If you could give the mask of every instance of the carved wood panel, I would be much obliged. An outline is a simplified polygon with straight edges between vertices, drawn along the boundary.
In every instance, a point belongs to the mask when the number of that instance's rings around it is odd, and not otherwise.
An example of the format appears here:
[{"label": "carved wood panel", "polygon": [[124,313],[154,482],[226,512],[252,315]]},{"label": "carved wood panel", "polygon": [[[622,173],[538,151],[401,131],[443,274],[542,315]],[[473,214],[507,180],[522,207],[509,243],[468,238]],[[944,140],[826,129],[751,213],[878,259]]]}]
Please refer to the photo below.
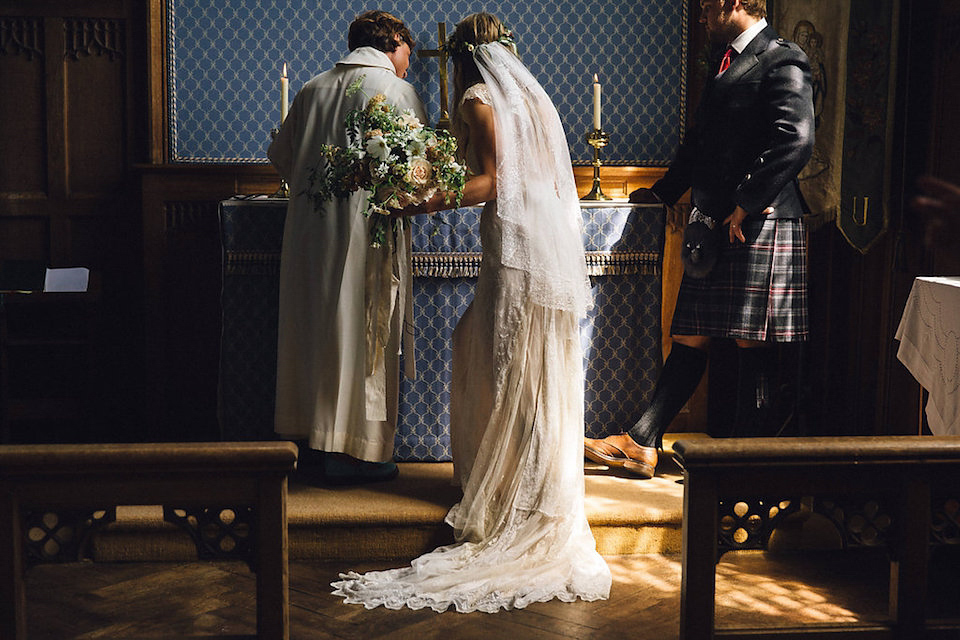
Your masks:
[{"label": "carved wood panel", "polygon": [[83,265],[98,268],[101,255],[76,255],[73,244],[90,245],[82,236],[91,226],[75,224],[74,219],[86,217],[124,217],[131,151],[126,132],[128,124],[128,52],[127,19],[126,15],[63,17],[50,15],[34,4],[22,7],[5,7],[5,12],[20,8],[25,15],[0,15],[0,66],[4,78],[0,101],[0,131],[5,152],[13,151],[15,162],[4,162],[0,171],[0,228],[6,241],[0,247],[0,259],[31,259],[57,266]]},{"label": "carved wood panel", "polygon": [[[146,157],[146,122],[145,31],[143,0],[75,2],[67,0],[11,0],[0,4],[0,148],[5,157],[0,164],[0,264],[6,260],[27,260],[54,267],[85,266],[95,273],[102,290],[102,322],[95,351],[104,355],[104,370],[119,379],[115,384],[104,382],[112,395],[103,408],[115,423],[104,428],[124,434],[136,418],[142,377],[136,378],[140,337],[141,264],[138,242],[140,219],[133,163]],[[65,435],[71,439],[114,438],[112,434],[86,432]]]}]

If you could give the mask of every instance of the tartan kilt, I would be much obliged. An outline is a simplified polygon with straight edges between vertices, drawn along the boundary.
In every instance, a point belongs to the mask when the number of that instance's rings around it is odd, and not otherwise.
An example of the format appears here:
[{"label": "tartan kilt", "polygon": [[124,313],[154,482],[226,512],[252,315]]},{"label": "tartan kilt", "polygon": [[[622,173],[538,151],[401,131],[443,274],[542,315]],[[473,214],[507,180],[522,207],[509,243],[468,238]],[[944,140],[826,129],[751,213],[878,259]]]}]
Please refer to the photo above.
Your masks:
[{"label": "tartan kilt", "polygon": [[798,219],[771,219],[760,216],[749,216],[743,222],[742,227],[747,243],[730,244],[728,240],[728,226],[720,226],[721,244],[716,265],[706,278],[699,279],[683,275],[671,328],[672,335],[685,335],[736,338],[761,341],[798,342],[807,340],[809,331],[805,225]]}]

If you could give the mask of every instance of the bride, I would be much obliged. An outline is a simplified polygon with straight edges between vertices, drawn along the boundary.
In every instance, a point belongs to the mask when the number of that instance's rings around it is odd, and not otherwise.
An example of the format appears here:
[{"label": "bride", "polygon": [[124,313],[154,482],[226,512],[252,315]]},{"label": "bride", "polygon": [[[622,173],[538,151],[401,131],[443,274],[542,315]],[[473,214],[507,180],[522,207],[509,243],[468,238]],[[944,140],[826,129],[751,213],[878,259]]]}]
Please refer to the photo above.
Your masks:
[{"label": "bride", "polygon": [[[578,322],[591,302],[582,242],[580,209],[562,125],[551,101],[517,56],[511,34],[492,14],[476,13],[459,22],[447,45],[454,62],[455,104],[454,126],[471,175],[464,189],[463,206],[485,202],[480,221],[483,256],[474,298],[454,331],[451,430],[455,477],[463,488],[463,498],[446,515],[457,542],[416,558],[409,567],[378,572],[342,574],[332,587],[347,603],[402,608],[494,612],[558,598],[563,601],[606,599],[612,575],[597,550],[584,513],[583,439],[583,372]],[[445,207],[440,197],[404,211],[405,216]]]}]

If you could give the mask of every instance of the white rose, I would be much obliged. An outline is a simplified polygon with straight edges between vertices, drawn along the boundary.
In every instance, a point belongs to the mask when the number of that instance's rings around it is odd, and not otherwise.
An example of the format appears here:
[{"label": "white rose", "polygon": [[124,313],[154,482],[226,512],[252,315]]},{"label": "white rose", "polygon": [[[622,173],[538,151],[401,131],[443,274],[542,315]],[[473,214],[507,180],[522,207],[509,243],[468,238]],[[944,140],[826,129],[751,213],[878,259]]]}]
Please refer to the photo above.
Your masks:
[{"label": "white rose", "polygon": [[420,129],[423,125],[410,109],[403,111],[400,118],[401,124],[405,127],[411,129]]},{"label": "white rose", "polygon": [[432,166],[429,161],[422,157],[415,157],[410,160],[406,176],[405,177],[406,181],[412,184],[423,185],[427,183],[432,176]]}]

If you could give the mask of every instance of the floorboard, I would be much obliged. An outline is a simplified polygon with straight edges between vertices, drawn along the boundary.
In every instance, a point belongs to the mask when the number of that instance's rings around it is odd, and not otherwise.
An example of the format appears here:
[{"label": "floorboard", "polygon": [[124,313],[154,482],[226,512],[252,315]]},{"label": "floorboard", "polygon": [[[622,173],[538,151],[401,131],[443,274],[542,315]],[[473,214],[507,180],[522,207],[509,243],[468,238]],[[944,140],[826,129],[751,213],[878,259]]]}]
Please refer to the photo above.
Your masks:
[{"label": "floorboard", "polygon": [[[293,562],[290,566],[292,639],[389,638],[417,640],[440,637],[453,639],[492,638],[529,639],[676,638],[679,622],[680,557],[672,553],[606,557],[615,578],[609,601],[534,604],[525,609],[492,614],[373,609],[345,604],[330,593],[329,584],[342,571],[387,569],[397,562]],[[253,637],[255,633],[255,578],[243,563],[84,563],[36,566],[27,572],[28,626],[30,639],[227,638]],[[717,615],[720,626],[797,626],[839,622],[874,622],[886,619],[886,559],[882,549],[871,552],[776,554],[749,551],[725,555],[717,569]]]}]

